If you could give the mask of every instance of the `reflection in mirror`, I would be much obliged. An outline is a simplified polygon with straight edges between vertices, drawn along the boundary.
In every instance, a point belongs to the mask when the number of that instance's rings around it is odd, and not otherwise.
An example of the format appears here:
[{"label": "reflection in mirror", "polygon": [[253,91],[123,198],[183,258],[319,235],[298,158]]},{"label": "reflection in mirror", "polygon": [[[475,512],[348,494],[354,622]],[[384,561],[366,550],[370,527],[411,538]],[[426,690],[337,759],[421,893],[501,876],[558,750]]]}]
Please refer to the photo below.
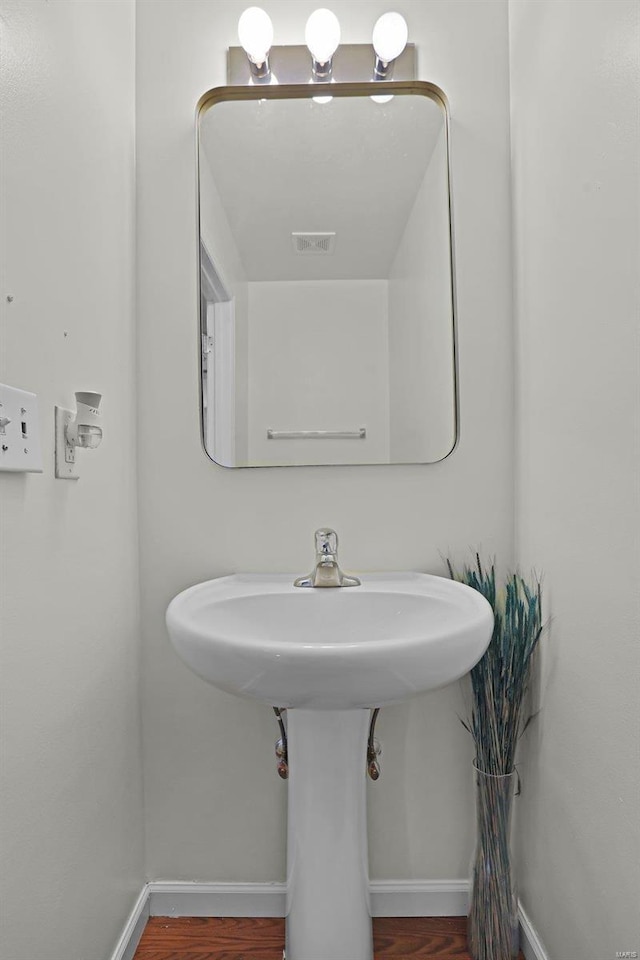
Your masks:
[{"label": "reflection in mirror", "polygon": [[396,95],[382,104],[367,96],[335,96],[327,103],[299,97],[262,99],[216,100],[201,111],[199,122],[199,160],[203,435],[206,452],[224,466],[328,464],[426,463],[441,460],[452,451],[456,438],[456,400],[447,124],[443,103],[414,83],[411,95]]}]

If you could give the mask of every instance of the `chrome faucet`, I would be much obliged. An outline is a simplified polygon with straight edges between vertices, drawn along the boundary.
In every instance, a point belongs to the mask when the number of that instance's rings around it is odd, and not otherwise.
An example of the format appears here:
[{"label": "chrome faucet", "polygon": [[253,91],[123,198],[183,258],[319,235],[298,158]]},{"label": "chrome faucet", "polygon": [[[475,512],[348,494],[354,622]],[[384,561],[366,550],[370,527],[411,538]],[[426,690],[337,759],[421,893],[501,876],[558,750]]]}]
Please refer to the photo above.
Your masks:
[{"label": "chrome faucet", "polygon": [[348,587],[360,585],[361,581],[357,578],[343,574],[338,563],[338,536],[334,530],[327,528],[320,528],[315,532],[316,560],[315,566],[310,575],[297,578],[294,582],[294,587]]}]

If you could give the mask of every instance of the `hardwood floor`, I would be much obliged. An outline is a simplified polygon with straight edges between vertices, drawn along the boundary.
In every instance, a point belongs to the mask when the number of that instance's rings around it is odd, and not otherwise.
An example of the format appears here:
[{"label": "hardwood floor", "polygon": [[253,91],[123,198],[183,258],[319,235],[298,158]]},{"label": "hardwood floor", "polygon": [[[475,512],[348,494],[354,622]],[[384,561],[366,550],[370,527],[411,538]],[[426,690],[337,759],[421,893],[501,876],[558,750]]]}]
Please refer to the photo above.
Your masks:
[{"label": "hardwood floor", "polygon": [[[133,960],[281,960],[284,943],[284,920],[271,918],[180,918],[154,917],[149,920]],[[471,960],[466,945],[466,917],[448,918],[375,918],[373,922],[375,960],[467,960]]]},{"label": "hardwood floor", "polygon": [[284,920],[279,918],[178,918],[154,917],[149,920],[133,960],[281,960],[284,941]]}]

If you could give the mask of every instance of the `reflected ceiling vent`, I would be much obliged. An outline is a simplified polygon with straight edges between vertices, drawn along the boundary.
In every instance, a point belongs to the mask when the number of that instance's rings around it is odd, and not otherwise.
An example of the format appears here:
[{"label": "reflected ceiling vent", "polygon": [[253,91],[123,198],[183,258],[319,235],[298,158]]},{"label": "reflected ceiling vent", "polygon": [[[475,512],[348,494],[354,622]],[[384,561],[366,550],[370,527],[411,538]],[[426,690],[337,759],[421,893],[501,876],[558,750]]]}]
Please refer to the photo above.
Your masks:
[{"label": "reflected ceiling vent", "polygon": [[321,233],[313,232],[291,232],[292,240],[295,252],[304,255],[330,255],[334,253],[336,234],[335,232],[325,232]]}]

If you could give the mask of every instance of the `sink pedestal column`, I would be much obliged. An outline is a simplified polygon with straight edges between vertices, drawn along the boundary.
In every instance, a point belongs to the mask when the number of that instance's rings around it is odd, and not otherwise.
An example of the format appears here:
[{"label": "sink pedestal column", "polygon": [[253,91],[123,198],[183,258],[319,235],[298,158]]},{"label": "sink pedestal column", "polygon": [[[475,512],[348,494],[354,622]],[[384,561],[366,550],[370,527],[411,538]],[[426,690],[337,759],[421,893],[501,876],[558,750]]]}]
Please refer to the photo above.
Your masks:
[{"label": "sink pedestal column", "polygon": [[368,710],[326,710],[290,709],[288,713],[288,747],[289,769],[288,794],[287,884],[286,960],[372,960],[373,954],[369,890],[366,809],[366,748],[370,715]]}]

